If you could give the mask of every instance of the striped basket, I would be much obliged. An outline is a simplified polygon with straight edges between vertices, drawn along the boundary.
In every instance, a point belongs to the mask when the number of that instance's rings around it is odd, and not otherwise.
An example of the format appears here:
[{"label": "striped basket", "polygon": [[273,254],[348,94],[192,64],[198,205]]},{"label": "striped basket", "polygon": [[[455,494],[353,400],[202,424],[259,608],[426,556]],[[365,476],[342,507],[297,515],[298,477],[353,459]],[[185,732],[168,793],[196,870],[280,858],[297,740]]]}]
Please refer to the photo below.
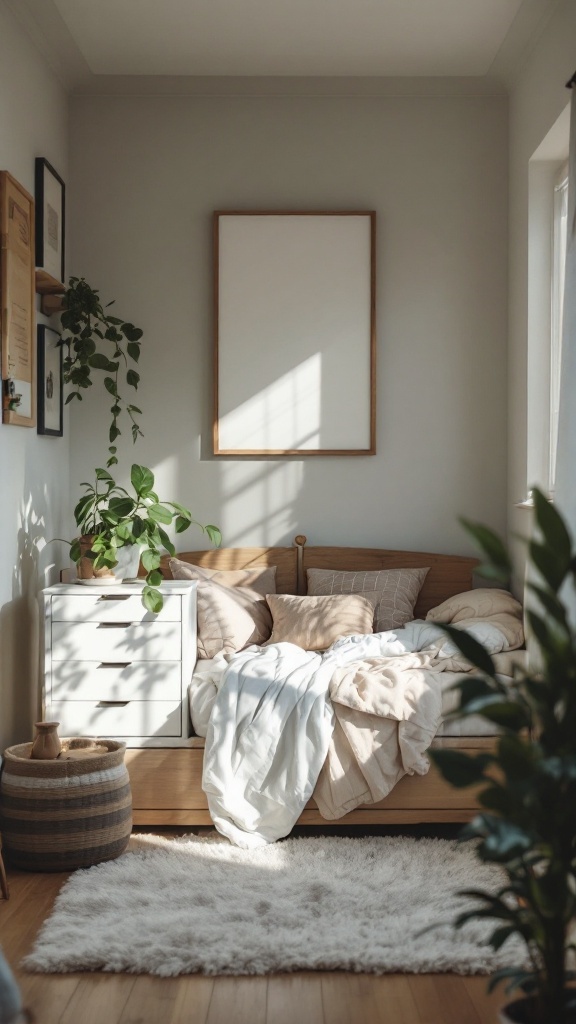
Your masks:
[{"label": "striped basket", "polygon": [[[30,758],[31,743],[10,747],[5,752],[0,784],[0,828],[6,859],[21,869],[36,871],[62,871],[86,867],[118,857],[128,845],[132,823],[132,802],[129,776],[124,761],[125,743],[99,739],[98,744],[107,748],[107,752],[83,759],[69,760],[35,760]],[[83,744],[81,740],[62,740],[63,752],[71,745],[77,747]]]}]

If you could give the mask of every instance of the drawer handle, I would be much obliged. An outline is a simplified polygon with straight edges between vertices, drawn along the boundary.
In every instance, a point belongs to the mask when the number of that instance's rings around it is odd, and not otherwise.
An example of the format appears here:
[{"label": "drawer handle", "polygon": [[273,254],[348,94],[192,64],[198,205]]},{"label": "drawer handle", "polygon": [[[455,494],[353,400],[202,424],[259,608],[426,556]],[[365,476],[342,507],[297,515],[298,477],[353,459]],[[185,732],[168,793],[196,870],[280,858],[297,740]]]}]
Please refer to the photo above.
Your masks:
[{"label": "drawer handle", "polygon": [[107,669],[121,669],[129,667],[133,662],[103,662],[97,667]]},{"label": "drawer handle", "polygon": [[99,623],[97,628],[102,629],[123,629],[127,628],[133,624],[130,622],[115,622],[113,623],[103,622]]},{"label": "drawer handle", "polygon": [[109,707],[126,707],[131,701],[104,701],[97,702],[96,707],[102,708]]},{"label": "drawer handle", "polygon": [[119,595],[114,594],[112,595],[101,595],[97,601],[122,601],[129,600],[131,595],[127,594]]}]

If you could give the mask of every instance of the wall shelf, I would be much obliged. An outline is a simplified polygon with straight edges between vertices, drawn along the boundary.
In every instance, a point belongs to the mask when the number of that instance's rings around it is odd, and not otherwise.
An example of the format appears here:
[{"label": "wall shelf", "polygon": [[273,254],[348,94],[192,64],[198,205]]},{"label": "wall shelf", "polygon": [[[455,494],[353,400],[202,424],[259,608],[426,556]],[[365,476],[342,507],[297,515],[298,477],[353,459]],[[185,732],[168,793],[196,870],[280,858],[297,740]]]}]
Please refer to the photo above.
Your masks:
[{"label": "wall shelf", "polygon": [[36,268],[35,273],[35,292],[41,295],[41,302],[40,307],[42,312],[46,317],[61,312],[63,305],[62,297],[66,289],[66,285],[59,281],[44,270],[40,268]]}]

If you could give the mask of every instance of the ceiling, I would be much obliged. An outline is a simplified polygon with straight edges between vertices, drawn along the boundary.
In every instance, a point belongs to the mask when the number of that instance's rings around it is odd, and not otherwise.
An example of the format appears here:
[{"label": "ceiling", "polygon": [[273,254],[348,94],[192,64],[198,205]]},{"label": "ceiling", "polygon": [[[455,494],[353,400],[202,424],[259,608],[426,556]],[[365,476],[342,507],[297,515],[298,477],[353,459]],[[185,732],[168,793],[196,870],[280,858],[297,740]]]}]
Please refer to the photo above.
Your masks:
[{"label": "ceiling", "polygon": [[5,0],[68,85],[108,76],[180,76],[397,77],[474,77],[492,74],[511,56],[517,60],[546,21],[559,0]]}]

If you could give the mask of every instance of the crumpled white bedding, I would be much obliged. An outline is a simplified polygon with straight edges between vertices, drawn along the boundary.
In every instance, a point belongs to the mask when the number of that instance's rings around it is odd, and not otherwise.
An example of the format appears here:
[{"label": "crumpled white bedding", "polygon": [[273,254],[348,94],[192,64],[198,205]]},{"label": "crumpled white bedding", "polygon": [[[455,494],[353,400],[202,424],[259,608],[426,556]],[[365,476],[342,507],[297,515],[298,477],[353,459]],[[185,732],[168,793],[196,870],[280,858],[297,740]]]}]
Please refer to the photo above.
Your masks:
[{"label": "crumpled white bedding", "polygon": [[[454,721],[444,721],[456,708],[458,697],[452,687],[468,668],[458,657],[456,647],[435,623],[416,619],[395,632],[396,636],[407,650],[424,650],[436,646],[436,670],[440,673],[439,682],[442,698],[442,711],[441,722],[437,733],[438,737],[484,736],[497,735],[497,727],[478,716],[470,716]],[[220,652],[214,659],[197,661],[189,692],[189,703],[191,719],[195,734],[200,737],[206,737],[210,717],[222,678],[230,659]],[[479,622],[466,627],[467,631],[488,648],[502,677],[511,677],[514,664],[523,662],[526,651],[507,651],[505,636],[490,623]]]},{"label": "crumpled white bedding", "polygon": [[[208,716],[203,782],[212,819],[220,831],[238,845],[251,847],[274,841],[290,831],[319,782],[317,801],[326,817],[336,817],[370,797],[382,799],[405,772],[425,774],[429,764],[423,755],[439,727],[442,710],[440,678],[443,667],[459,666],[457,651],[436,623],[416,621],[394,632],[342,638],[321,655],[286,643],[251,648],[226,658],[215,659],[196,695],[195,725]],[[473,624],[466,627],[490,649],[496,652],[506,647],[506,639],[493,624]],[[356,781],[346,795],[344,765],[352,766],[356,758]],[[378,723],[385,727],[387,751],[379,740]],[[403,663],[412,672],[404,676],[391,662]],[[359,674],[357,664],[364,661],[364,669]]]}]

